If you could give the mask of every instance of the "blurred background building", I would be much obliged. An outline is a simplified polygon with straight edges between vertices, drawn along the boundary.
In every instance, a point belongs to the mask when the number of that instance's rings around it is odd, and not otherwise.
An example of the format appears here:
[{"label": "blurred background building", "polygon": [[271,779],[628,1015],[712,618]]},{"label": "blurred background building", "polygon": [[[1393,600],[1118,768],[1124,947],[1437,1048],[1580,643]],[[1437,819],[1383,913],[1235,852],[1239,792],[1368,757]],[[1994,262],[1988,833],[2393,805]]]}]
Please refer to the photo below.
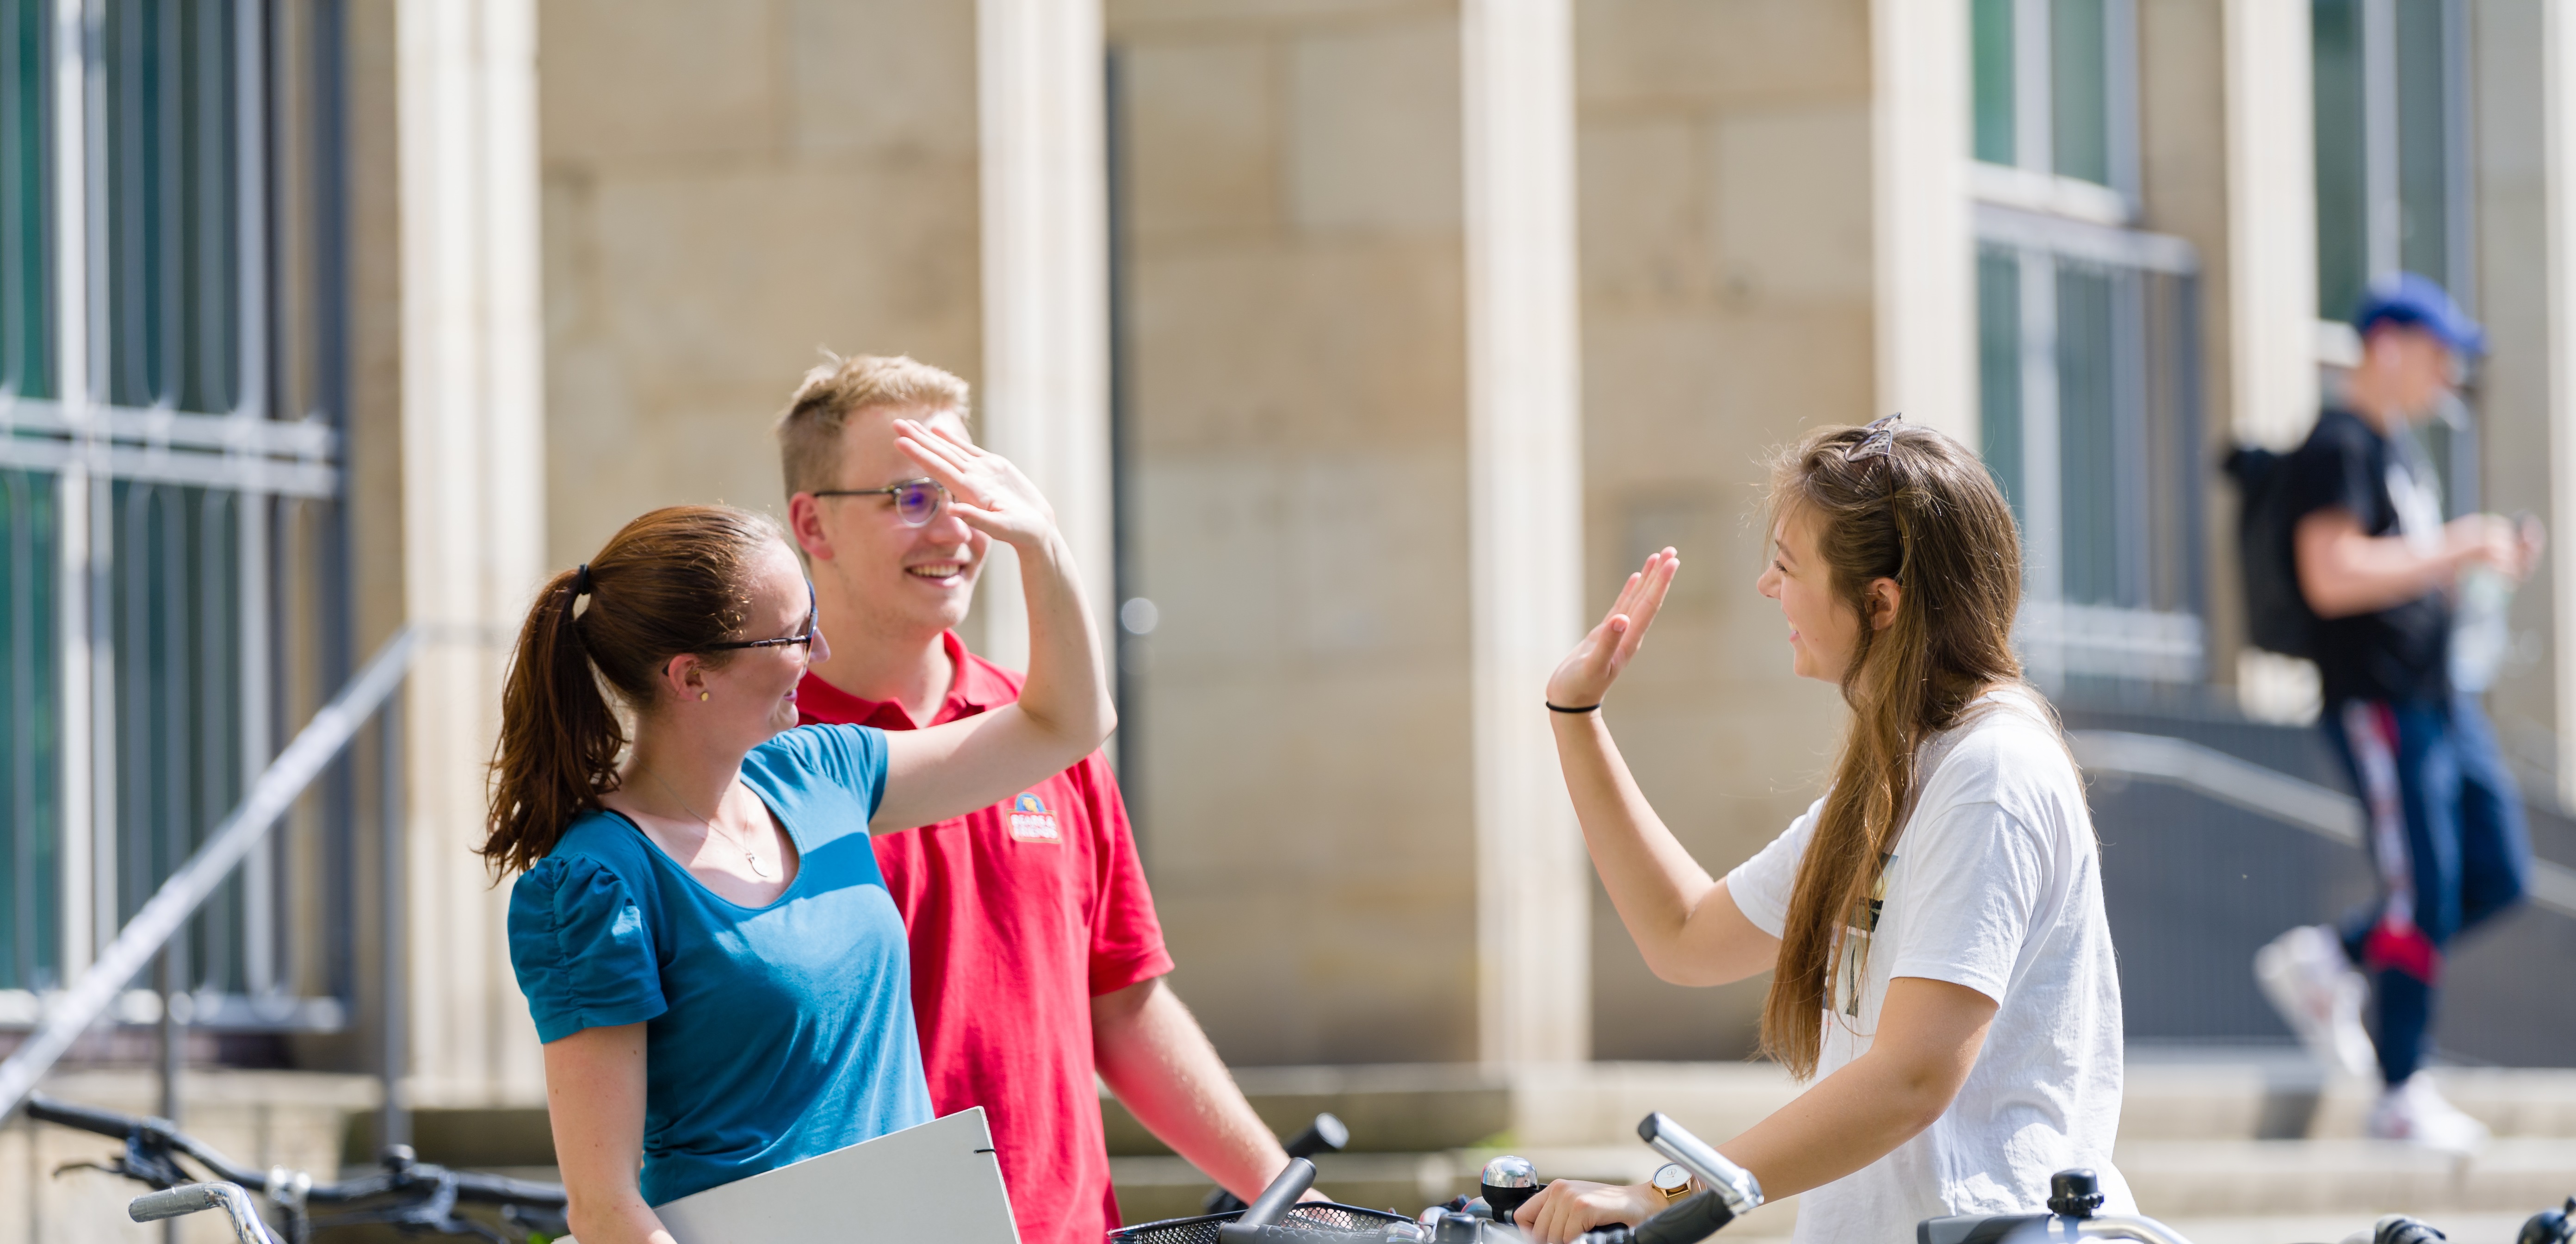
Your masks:
[{"label": "blurred background building", "polygon": [[[1831,689],[1790,677],[1776,608],[1753,593],[1766,454],[1808,427],[1901,412],[1977,445],[2015,505],[2031,558],[2021,642],[2091,770],[2135,1048],[2199,1065],[2172,1106],[2132,1103],[2144,1141],[2350,1133],[2354,1109],[2261,1051],[2287,1044],[2246,970],[2260,942],[2369,889],[2340,775],[2306,731],[2314,672],[2243,647],[2224,447],[2295,444],[2359,343],[2338,322],[2369,277],[2406,268],[2443,281],[2493,333],[2457,419],[2428,433],[2453,508],[2540,514],[2561,538],[2513,606],[2513,652],[2491,703],[2532,801],[2542,901],[2460,955],[2442,1043],[2458,1061],[2545,1067],[2576,1062],[2576,821],[2576,311],[2576,22],[2547,0],[485,0],[0,0],[0,816],[0,1048],[88,965],[350,675],[406,627],[422,638],[404,694],[306,794],[72,1060],[112,1068],[174,1041],[199,1066],[293,1070],[308,1114],[357,1101],[389,1055],[414,1107],[495,1136],[542,1099],[537,1047],[505,958],[503,900],[475,858],[502,659],[531,589],[647,507],[708,500],[783,510],[768,424],[816,350],[914,354],[976,383],[979,433],[1049,487],[1119,639],[1120,766],[1187,1000],[1281,1119],[1321,1101],[1384,1123],[1373,1149],[1436,1151],[1510,1130],[1524,1142],[1607,1143],[1631,1103],[1770,1101],[1749,1053],[1763,985],[1687,991],[1652,979],[1588,877],[1536,704],[1544,673],[1649,550],[1678,546],[1684,578],[1616,707],[1623,744],[1657,807],[1712,871],[1750,854],[1819,793],[1841,714]],[[1005,660],[1022,648],[1012,574],[993,569],[968,639]],[[2498,1126],[2576,1136],[2576,1089],[2554,1080],[2548,1121]],[[0,1144],[0,1196],[37,1166],[33,1133]],[[2532,1081],[2501,1081],[2474,1111],[2529,1107]]]}]

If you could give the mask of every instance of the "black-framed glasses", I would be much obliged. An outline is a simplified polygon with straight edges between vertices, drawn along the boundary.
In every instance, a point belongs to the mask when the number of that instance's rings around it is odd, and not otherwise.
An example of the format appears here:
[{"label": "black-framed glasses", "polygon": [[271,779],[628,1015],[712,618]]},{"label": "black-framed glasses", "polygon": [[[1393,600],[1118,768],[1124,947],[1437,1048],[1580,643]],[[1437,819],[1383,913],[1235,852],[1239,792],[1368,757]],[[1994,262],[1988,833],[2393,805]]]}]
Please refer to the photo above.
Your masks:
[{"label": "black-framed glasses", "polygon": [[1902,415],[1900,411],[1865,425],[1863,438],[1846,450],[1845,462],[1858,462],[1868,458],[1891,454],[1894,438],[1901,425]]},{"label": "black-framed glasses", "polygon": [[925,526],[935,518],[944,504],[947,496],[944,486],[928,478],[915,478],[880,488],[841,490],[817,490],[810,494],[818,498],[830,497],[887,495],[893,498],[896,511],[906,524],[917,527]]},{"label": "black-framed glasses", "polygon": [[707,650],[731,650],[806,645],[810,647],[819,629],[819,611],[815,604],[813,584],[808,580],[809,610],[807,625],[801,635],[757,640],[721,642],[707,645]]}]

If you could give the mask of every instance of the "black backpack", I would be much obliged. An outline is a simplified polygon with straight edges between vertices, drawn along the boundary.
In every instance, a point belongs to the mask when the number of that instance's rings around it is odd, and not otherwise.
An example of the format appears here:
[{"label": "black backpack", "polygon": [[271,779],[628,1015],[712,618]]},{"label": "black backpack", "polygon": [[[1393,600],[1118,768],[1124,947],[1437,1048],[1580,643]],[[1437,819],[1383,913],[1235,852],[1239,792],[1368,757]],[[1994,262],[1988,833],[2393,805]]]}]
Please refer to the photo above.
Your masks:
[{"label": "black backpack", "polygon": [[2295,549],[2296,512],[2291,478],[2295,455],[2250,446],[2233,449],[2223,461],[2223,471],[2235,481],[2240,495],[2238,534],[2240,572],[2249,625],[2248,640],[2253,646],[2287,656],[2314,660],[2320,623],[2299,587]]}]

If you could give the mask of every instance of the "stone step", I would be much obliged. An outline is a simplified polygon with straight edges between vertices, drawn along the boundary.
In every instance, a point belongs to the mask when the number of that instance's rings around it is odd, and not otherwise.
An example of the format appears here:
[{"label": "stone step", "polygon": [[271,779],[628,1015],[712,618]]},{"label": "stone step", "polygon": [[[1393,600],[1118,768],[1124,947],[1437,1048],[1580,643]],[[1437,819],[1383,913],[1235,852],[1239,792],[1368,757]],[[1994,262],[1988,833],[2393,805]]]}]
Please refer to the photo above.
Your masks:
[{"label": "stone step", "polygon": [[2412,1214],[2429,1219],[2457,1213],[2527,1214],[2559,1204],[2576,1191],[2576,1139],[2504,1136],[2474,1156],[2456,1157],[2395,1143],[2355,1139],[2280,1141],[2146,1141],[2122,1143],[2114,1157],[2146,1213],[2161,1218],[2365,1212]]}]

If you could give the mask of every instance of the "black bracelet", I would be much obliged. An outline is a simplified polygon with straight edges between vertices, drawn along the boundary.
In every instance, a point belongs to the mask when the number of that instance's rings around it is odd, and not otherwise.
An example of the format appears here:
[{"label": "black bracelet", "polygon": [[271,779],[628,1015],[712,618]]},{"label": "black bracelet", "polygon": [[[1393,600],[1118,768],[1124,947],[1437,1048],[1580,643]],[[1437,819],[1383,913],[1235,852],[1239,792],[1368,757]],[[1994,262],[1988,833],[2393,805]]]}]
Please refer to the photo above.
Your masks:
[{"label": "black bracelet", "polygon": [[1559,705],[1547,700],[1546,707],[1554,712],[1569,714],[1581,714],[1595,712],[1601,707],[1600,703],[1582,707],[1568,707]]}]

